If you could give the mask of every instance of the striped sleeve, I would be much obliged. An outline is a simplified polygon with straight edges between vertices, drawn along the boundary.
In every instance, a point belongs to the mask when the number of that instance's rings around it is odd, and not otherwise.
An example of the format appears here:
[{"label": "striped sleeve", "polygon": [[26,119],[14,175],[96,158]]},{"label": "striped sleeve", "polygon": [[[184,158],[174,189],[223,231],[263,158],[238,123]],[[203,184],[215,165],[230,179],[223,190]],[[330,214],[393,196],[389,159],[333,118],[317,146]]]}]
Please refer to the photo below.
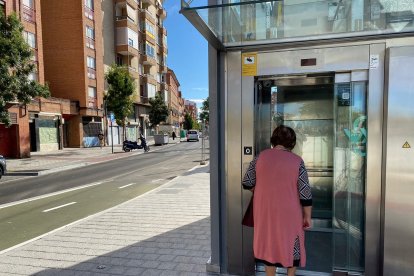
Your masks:
[{"label": "striped sleeve", "polygon": [[243,188],[249,190],[255,187],[256,183],[256,165],[257,157],[255,157],[250,163],[248,168],[244,175],[242,182]]},{"label": "striped sleeve", "polygon": [[308,174],[304,164],[303,159],[302,161],[299,168],[298,186],[300,201],[302,206],[312,206],[312,199],[311,188],[309,183]]}]

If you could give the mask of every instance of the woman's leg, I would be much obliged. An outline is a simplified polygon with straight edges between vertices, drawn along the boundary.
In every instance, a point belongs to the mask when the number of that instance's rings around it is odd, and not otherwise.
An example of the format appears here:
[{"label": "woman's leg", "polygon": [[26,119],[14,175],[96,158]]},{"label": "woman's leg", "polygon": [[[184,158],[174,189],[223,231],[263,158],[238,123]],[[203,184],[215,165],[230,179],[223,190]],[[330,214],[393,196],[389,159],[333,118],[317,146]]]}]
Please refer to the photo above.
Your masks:
[{"label": "woman's leg", "polygon": [[267,266],[266,264],[265,268],[266,276],[275,276],[276,272],[276,267],[274,266]]},{"label": "woman's leg", "polygon": [[288,273],[287,275],[290,276],[295,276],[296,274],[295,275],[296,269],[296,267],[290,267],[287,269]]}]

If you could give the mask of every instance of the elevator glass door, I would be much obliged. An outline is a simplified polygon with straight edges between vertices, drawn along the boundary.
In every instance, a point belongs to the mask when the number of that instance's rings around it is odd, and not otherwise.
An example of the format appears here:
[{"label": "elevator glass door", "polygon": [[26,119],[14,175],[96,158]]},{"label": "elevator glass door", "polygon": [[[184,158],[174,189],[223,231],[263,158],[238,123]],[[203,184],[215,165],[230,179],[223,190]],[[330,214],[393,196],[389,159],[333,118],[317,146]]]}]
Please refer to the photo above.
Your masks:
[{"label": "elevator glass door", "polygon": [[296,131],[297,142],[293,152],[302,157],[307,168],[313,196],[312,229],[306,232],[307,266],[300,272],[304,275],[310,272],[329,273],[341,271],[363,272],[364,264],[364,206],[366,143],[367,132],[366,127],[366,81],[353,81],[349,80],[342,82],[335,81],[335,73],[323,74],[273,76],[259,78],[256,82],[255,121],[255,147],[257,155],[263,150],[271,147],[270,139],[273,129],[282,124],[292,127]]}]

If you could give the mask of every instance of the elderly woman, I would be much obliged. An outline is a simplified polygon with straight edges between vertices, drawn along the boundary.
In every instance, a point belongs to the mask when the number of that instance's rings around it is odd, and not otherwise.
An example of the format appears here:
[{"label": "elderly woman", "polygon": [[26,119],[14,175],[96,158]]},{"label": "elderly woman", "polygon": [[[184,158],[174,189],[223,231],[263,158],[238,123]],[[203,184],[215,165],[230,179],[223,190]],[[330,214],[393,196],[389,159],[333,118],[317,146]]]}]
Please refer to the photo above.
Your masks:
[{"label": "elderly woman", "polygon": [[303,159],[290,151],[295,147],[296,139],[295,132],[289,127],[281,125],[274,130],[271,139],[272,149],[265,150],[251,162],[250,166],[243,179],[243,187],[254,191],[253,209],[254,215],[254,254],[257,261],[263,262],[266,266],[266,276],[275,275],[276,267],[285,267],[288,271],[288,276],[295,275],[297,266],[305,267],[306,261],[304,234],[304,229],[311,227],[311,213],[312,197],[306,170]]}]

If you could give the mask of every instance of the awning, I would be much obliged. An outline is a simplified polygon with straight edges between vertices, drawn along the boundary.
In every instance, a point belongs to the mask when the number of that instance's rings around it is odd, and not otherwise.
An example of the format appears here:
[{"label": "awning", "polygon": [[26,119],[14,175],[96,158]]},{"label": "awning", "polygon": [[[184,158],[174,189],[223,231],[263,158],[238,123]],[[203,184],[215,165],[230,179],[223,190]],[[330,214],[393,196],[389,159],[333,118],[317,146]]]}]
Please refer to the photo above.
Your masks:
[{"label": "awning", "polygon": [[[181,12],[214,48],[222,49],[245,46],[284,43],[308,42],[314,40],[340,39],[344,38],[389,35],[400,33],[414,33],[414,1],[409,1],[409,5],[403,0],[384,0],[374,1],[368,0],[354,1],[332,0],[287,1],[275,0],[258,0],[254,1],[228,0],[226,4],[208,5],[195,7],[193,3],[201,4],[199,0],[181,0]],[[401,3],[399,5],[391,5],[391,2]]]}]

